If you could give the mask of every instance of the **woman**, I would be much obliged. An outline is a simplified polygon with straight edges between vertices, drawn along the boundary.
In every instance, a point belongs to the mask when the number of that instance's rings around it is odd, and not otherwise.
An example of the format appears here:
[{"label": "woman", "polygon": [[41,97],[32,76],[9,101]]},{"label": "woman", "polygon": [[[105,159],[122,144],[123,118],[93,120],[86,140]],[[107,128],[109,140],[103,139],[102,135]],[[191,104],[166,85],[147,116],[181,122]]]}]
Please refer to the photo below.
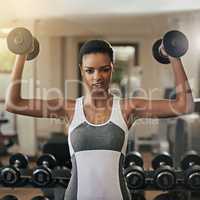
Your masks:
[{"label": "woman", "polygon": [[[153,118],[166,117],[171,117],[190,112],[192,111],[193,100],[189,84],[180,59],[169,57],[175,77],[175,82],[178,89],[175,100],[153,100],[136,98],[120,99],[110,93],[109,88],[113,70],[114,70],[113,51],[112,47],[108,42],[101,40],[90,40],[83,45],[80,51],[79,58],[79,64],[83,80],[87,88],[86,95],[75,100],[54,99],[50,100],[26,99],[21,98],[20,94],[21,84],[20,82],[25,61],[26,56],[18,56],[12,72],[12,78],[11,83],[6,100],[6,110],[12,112],[37,117],[52,117],[64,118],[69,122],[68,139],[72,164],[73,164],[71,180],[65,194],[65,200],[119,200],[123,199],[126,200],[130,199],[130,195],[127,189],[124,178],[122,174],[122,167],[127,144],[128,130],[133,123],[130,119],[149,117]],[[166,54],[163,48],[163,53]]]}]

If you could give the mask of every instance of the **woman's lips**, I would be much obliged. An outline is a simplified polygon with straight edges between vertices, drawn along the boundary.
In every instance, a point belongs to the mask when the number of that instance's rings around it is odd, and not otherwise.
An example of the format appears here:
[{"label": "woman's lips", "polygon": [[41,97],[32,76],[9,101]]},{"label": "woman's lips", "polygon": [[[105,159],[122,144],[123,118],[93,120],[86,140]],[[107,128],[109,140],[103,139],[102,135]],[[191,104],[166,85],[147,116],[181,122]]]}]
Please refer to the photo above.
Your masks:
[{"label": "woman's lips", "polygon": [[95,83],[93,84],[92,85],[92,86],[97,88],[101,88],[105,85],[102,83]]}]

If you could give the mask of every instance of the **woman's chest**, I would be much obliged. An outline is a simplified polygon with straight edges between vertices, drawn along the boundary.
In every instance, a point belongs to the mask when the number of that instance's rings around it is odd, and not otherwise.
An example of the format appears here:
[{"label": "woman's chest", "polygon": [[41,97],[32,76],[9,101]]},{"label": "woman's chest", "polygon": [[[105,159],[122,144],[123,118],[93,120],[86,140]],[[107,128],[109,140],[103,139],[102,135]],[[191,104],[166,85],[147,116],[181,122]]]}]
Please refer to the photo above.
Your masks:
[{"label": "woman's chest", "polygon": [[122,148],[125,140],[125,133],[122,129],[112,122],[109,122],[104,125],[96,126],[86,123],[88,122],[84,122],[70,132],[70,141],[72,145],[75,152],[79,151],[92,150],[106,150],[121,151]]}]

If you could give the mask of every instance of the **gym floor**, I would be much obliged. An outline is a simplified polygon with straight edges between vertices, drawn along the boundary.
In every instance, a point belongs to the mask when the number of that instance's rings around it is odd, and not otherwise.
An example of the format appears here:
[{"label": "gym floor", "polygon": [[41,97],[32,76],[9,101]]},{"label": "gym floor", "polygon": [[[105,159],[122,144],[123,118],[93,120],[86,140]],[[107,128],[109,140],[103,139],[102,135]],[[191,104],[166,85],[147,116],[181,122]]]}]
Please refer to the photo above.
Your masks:
[{"label": "gym floor", "polygon": [[[34,188],[1,188],[0,193],[0,198],[4,196],[4,195],[11,194],[16,196],[20,199],[18,200],[31,200],[34,196],[41,195],[42,195],[42,193],[40,189]],[[146,169],[148,169],[152,166],[150,166],[152,157],[152,154],[148,151],[143,151],[145,152],[140,152],[142,155],[144,162],[144,168]],[[159,191],[146,191],[145,194],[146,200],[152,200],[161,192]],[[1,161],[3,165],[6,165],[8,163],[9,157],[10,156],[2,156],[0,160]],[[35,165],[36,159],[35,161],[34,159],[29,162],[29,166],[32,167]],[[17,152],[18,147],[16,146],[14,147],[13,148],[13,152]]]}]

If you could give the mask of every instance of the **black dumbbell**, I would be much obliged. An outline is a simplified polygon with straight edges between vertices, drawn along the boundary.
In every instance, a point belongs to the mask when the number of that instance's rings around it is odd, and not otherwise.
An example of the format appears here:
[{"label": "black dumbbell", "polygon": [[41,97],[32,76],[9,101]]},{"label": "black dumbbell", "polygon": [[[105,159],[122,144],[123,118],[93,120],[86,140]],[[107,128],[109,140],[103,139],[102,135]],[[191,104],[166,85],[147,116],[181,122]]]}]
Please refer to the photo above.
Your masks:
[{"label": "black dumbbell", "polygon": [[36,196],[31,199],[32,200],[50,200],[50,198],[45,196],[39,196],[41,195],[37,196]]},{"label": "black dumbbell", "polygon": [[134,192],[132,195],[132,199],[135,200],[145,200],[145,198],[144,194],[143,194],[139,192]]},{"label": "black dumbbell", "polygon": [[159,62],[163,64],[169,64],[170,62],[168,56],[163,55],[161,48],[163,47],[167,54],[171,56],[171,57],[175,57],[178,58],[182,56],[187,52],[189,44],[188,40],[185,35],[181,32],[176,30],[173,30],[168,32],[162,37],[164,38],[157,40],[154,44],[152,48],[152,52],[155,59]]},{"label": "black dumbbell", "polygon": [[162,190],[168,190],[173,188],[176,183],[176,178],[175,171],[173,167],[173,161],[169,153],[165,152],[164,152],[160,154],[154,157],[154,158],[152,161],[152,168],[155,170],[154,175],[154,183],[156,187]]},{"label": "black dumbbell", "polygon": [[33,172],[32,177],[33,183],[37,186],[42,187],[46,186],[51,183],[52,183],[52,169],[56,168],[57,162],[54,156],[50,154],[45,154],[41,156],[40,157],[37,161],[37,166],[38,166]]},{"label": "black dumbbell", "polygon": [[31,33],[28,29],[21,27],[17,27],[8,34],[7,39],[7,45],[9,50],[14,53],[17,54],[23,55],[24,54],[28,54],[27,59],[27,60],[31,60],[35,58],[39,54],[40,48],[38,40],[34,37],[33,37]]},{"label": "black dumbbell", "polygon": [[184,170],[184,181],[186,185],[189,189],[200,190],[200,155],[198,155],[196,151],[192,151],[193,150],[186,152],[186,153],[181,160],[181,169]]},{"label": "black dumbbell", "polygon": [[17,200],[19,199],[15,196],[11,195],[7,195],[1,198],[0,199],[1,200]]},{"label": "black dumbbell", "polygon": [[125,158],[124,169],[124,175],[126,179],[129,189],[134,189],[132,190],[139,189],[143,189],[145,186],[145,175],[143,167],[143,160],[141,154],[138,152],[134,151],[128,153]]},{"label": "black dumbbell", "polygon": [[24,155],[20,153],[19,153],[12,155],[9,160],[9,165],[2,168],[0,174],[1,182],[6,186],[12,186],[23,185],[28,180],[25,178],[21,179],[21,170],[26,169],[28,166],[28,160],[27,156]]},{"label": "black dumbbell", "polygon": [[[163,193],[158,195],[153,199],[156,200],[180,200],[178,199],[173,198],[173,196],[169,193]],[[181,200],[182,200],[182,199],[181,198]]]},{"label": "black dumbbell", "polygon": [[60,186],[67,188],[68,185],[71,177],[71,170],[68,168],[64,166],[57,166],[56,169],[56,173],[58,182]]}]

